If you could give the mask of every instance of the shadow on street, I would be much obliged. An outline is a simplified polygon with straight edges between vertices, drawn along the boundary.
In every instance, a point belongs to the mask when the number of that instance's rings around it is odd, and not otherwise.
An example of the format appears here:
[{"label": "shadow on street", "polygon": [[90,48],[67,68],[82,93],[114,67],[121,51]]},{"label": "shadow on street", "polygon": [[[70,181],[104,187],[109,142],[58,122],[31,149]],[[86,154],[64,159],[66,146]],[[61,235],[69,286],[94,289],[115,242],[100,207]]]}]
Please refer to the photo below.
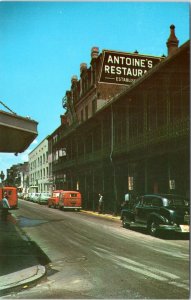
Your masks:
[{"label": "shadow on street", "polygon": [[25,237],[21,230],[17,226],[17,222],[11,214],[9,213],[7,220],[0,219],[0,276],[6,275],[27,268],[34,266],[38,263],[44,265],[50,262],[49,258],[45,255],[35,242],[31,241]]}]

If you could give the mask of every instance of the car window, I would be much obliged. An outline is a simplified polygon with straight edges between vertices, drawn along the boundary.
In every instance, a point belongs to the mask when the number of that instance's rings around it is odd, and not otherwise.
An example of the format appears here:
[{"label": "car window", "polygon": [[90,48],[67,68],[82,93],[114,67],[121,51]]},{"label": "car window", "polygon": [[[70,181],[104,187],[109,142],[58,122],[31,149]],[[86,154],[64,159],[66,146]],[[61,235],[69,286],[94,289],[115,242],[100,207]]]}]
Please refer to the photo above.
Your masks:
[{"label": "car window", "polygon": [[153,207],[154,206],[161,207],[163,203],[162,200],[162,199],[155,197],[153,197],[152,202]]},{"label": "car window", "polygon": [[144,197],[143,200],[143,206],[151,206],[152,202],[152,198],[148,196],[149,197]]}]

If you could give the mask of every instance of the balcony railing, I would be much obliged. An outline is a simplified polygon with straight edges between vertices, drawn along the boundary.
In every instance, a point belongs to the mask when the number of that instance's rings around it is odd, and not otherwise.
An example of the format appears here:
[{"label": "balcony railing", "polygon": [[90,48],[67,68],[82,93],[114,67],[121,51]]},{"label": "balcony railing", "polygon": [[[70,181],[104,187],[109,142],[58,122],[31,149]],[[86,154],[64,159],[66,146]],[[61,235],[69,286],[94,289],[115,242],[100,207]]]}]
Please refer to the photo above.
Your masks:
[{"label": "balcony railing", "polygon": [[189,136],[189,126],[190,126],[188,117],[184,119],[177,121],[168,125],[159,127],[155,129],[148,131],[144,133],[131,138],[127,141],[122,144],[114,146],[114,153],[127,152],[137,149],[141,148],[161,142],[169,141],[176,138],[177,139],[184,136]]},{"label": "balcony railing", "polygon": [[[160,142],[164,142],[169,141],[176,138],[177,139],[184,136],[189,136],[189,120],[187,117],[186,119],[172,123],[167,126],[162,126],[153,130],[145,132],[146,133],[138,135],[133,137],[126,141],[125,140],[120,144],[114,146],[112,153],[113,156],[118,155],[123,153],[126,154],[131,151],[142,149]],[[111,149],[111,144],[109,144],[100,150],[89,153],[84,154],[68,160],[67,156],[59,158],[60,159],[53,163],[53,171],[57,171],[64,168],[68,168],[80,165],[88,164],[99,161],[103,161],[105,159],[110,159]]]}]

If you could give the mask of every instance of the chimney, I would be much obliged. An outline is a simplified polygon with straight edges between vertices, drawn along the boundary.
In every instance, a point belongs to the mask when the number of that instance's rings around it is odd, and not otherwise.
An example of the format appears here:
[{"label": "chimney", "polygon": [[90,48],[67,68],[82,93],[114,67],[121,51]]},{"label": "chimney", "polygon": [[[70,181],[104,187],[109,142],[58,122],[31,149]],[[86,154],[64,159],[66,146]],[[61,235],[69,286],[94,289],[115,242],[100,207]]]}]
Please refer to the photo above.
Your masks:
[{"label": "chimney", "polygon": [[91,52],[91,58],[94,59],[98,57],[99,53],[99,48],[97,47],[92,47]]},{"label": "chimney", "polygon": [[179,41],[176,36],[175,33],[175,27],[176,26],[172,25],[170,27],[170,35],[168,39],[166,44],[168,49],[168,56],[173,54],[178,48]]},{"label": "chimney", "polygon": [[83,71],[87,69],[87,64],[85,63],[81,63],[80,66],[80,73],[84,72]]},{"label": "chimney", "polygon": [[67,121],[67,117],[64,115],[60,115],[61,123],[62,125],[66,125],[68,122]]},{"label": "chimney", "polygon": [[71,79],[71,81],[72,85],[78,81],[78,79],[76,75],[73,75]]}]

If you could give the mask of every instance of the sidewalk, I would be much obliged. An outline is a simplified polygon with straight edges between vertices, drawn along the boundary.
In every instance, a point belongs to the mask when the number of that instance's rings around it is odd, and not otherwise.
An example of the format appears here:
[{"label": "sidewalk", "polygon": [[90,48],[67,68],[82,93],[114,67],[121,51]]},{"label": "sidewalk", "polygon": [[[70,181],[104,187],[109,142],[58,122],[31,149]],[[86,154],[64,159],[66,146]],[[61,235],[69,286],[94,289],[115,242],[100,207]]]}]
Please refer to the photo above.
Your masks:
[{"label": "sidewalk", "polygon": [[27,238],[21,230],[17,225],[17,222],[11,213],[10,215],[9,213],[7,221],[2,221],[0,218],[0,296],[4,294],[11,289],[16,287],[23,286],[23,288],[30,283],[31,283],[42,277],[46,273],[45,267],[40,264],[36,255],[36,251],[34,251],[34,246]]},{"label": "sidewalk", "polygon": [[[20,287],[26,288],[29,284],[37,280],[45,275],[46,270],[43,264],[41,266],[40,261],[41,254],[38,247],[35,243],[30,241],[21,229],[17,226],[17,221],[11,213],[9,213],[7,222],[0,220],[0,297],[7,292],[13,290],[13,288]],[[121,217],[108,214],[100,214],[97,212],[82,210],[83,213],[91,214],[98,217],[107,218],[111,219],[115,221],[119,221]]]}]

